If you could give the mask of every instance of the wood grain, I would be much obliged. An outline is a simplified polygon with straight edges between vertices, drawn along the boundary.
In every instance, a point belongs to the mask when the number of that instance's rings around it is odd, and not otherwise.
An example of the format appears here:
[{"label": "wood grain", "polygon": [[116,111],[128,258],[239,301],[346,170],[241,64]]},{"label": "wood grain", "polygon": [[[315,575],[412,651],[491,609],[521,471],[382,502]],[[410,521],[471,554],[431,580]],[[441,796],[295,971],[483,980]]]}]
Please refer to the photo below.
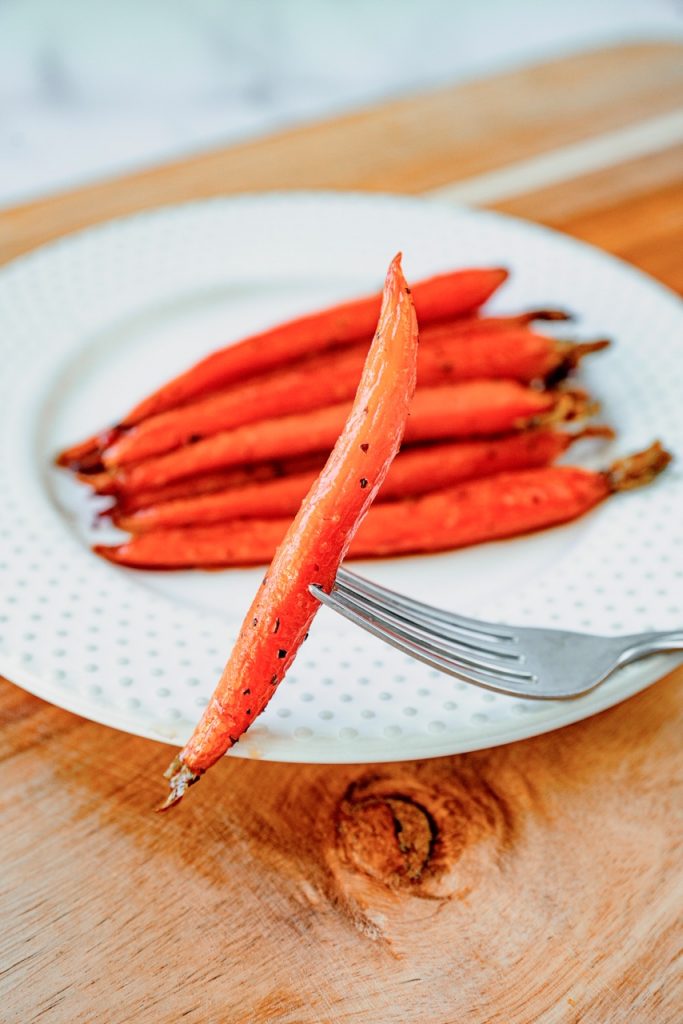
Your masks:
[{"label": "wood grain", "polygon": [[[0,1020],[5,1024],[34,1022],[176,1024],[310,1024],[675,1024],[683,1001],[680,961],[682,897],[683,670],[618,707],[544,737],[464,756],[383,766],[298,766],[224,760],[174,815],[153,816],[169,748],[85,722],[0,681],[1,838],[0,845]],[[414,191],[455,179],[547,144],[537,122],[541,112],[563,111],[551,144],[670,107],[680,93],[680,48],[647,46],[587,55],[385,108],[0,214],[0,237],[6,257],[65,231],[142,205],[254,186],[321,183]],[[637,263],[671,285],[681,287],[681,217],[672,155],[663,154],[617,168],[613,192],[602,173],[498,205],[551,223]],[[314,159],[312,178],[301,178],[303,153]],[[469,135],[452,122],[466,106]],[[603,88],[591,90],[576,67]]]},{"label": "wood grain", "polygon": [[0,263],[51,239],[109,218],[165,204],[238,191],[289,188],[321,188],[418,193],[652,117],[678,109],[683,88],[683,63],[680,44],[652,43],[586,53],[392,103],[177,162],[0,212]]}]

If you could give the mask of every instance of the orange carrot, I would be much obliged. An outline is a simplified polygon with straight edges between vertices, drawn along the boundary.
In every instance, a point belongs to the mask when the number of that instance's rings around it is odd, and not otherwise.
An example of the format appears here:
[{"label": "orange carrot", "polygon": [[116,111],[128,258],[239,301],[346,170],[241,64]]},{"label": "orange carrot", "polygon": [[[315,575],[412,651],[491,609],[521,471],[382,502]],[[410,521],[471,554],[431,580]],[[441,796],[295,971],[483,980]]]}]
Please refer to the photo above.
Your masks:
[{"label": "orange carrot", "polygon": [[[330,450],[344,423],[349,409],[347,402],[306,413],[262,421],[217,434],[159,457],[135,465],[112,475],[112,486],[129,492],[161,486],[184,477],[257,461],[274,460]],[[484,381],[467,382],[438,388],[425,388],[416,392],[406,433],[407,442],[429,441],[447,438],[479,437],[505,433],[537,421],[540,416],[574,417],[586,411],[585,397],[576,392],[538,392],[511,381]]]},{"label": "orange carrot", "polygon": [[[665,468],[672,457],[657,442],[650,449],[614,464],[607,472],[594,472],[577,467],[555,466],[499,473],[419,497],[373,507],[349,548],[349,558],[367,558],[446,550],[531,532],[578,518],[613,493],[646,484]],[[287,518],[236,521],[218,525],[161,530],[140,535],[115,548],[96,547],[97,553],[118,564],[145,569],[218,568],[260,564],[268,560],[290,524]]]},{"label": "orange carrot", "polygon": [[[147,419],[123,434],[103,454],[104,465],[112,468],[147,459],[216,433],[261,420],[308,411],[343,402],[353,396],[363,365],[366,347],[354,345],[351,349],[337,351],[304,361],[289,369],[257,378],[245,384]],[[578,345],[545,337],[520,327],[492,330],[482,320],[480,329],[463,333],[449,324],[438,333],[422,332],[418,363],[418,387],[482,378],[513,379],[525,383],[550,377],[557,381],[579,362],[585,354],[604,348],[609,342],[603,340]]]},{"label": "orange carrot", "polygon": [[[380,294],[375,294],[365,298],[353,300],[273,327],[211,354],[143,400],[123,420],[124,425],[130,425],[207,392],[276,367],[316,351],[369,339],[374,331],[380,307]],[[453,318],[477,310],[508,277],[506,269],[469,269],[447,273],[419,282],[413,287],[413,296],[420,325]]]},{"label": "orange carrot", "polygon": [[[183,498],[198,497],[234,489],[302,473],[311,468],[319,471],[325,463],[325,454],[315,453],[298,458],[274,462],[258,463],[226,470],[189,477],[155,489],[133,492],[119,491],[116,495],[116,508],[119,513],[127,515],[154,505],[158,505]],[[105,474],[108,481],[112,479],[110,474]]]},{"label": "orange carrot", "polygon": [[[551,430],[535,430],[484,441],[460,442],[405,449],[397,456],[377,497],[378,502],[397,500],[450,486],[457,482],[506,470],[546,465],[552,462],[576,440],[586,436],[611,437],[614,433],[607,427],[589,427],[575,435]],[[246,518],[276,518],[294,514],[318,473],[315,469],[305,472],[202,495],[163,502],[130,514],[114,511],[112,518],[117,526],[133,534],[180,526],[195,526]]]},{"label": "orange carrot", "polygon": [[352,538],[370,506],[399,447],[415,385],[418,332],[414,306],[400,267],[400,257],[396,257],[388,270],[379,322],[350,415],[327,463],[288,530],[248,612],[213,697],[189,741],[169,768],[170,791],[165,808],[177,802],[191,785],[235,743],[267,704],[292,662],[320,605],[308,589],[313,582],[329,589]]},{"label": "orange carrot", "polygon": [[[537,309],[518,314],[495,317],[482,317],[478,315],[464,316],[428,324],[422,333],[422,342],[467,335],[490,333],[522,328],[536,321],[556,322],[571,320],[571,315],[564,311],[552,309]],[[121,437],[125,437],[132,427],[123,423],[59,453],[56,459],[57,464],[82,471],[96,471],[102,468],[101,453],[106,447],[111,446]],[[321,356],[320,352],[302,358],[298,363],[312,362]],[[295,360],[289,360],[282,366],[289,368]],[[259,374],[255,375],[260,379],[269,374]],[[142,421],[138,420],[134,427]]]},{"label": "orange carrot", "polygon": [[[370,339],[374,330],[380,306],[380,295],[376,294],[345,303],[280,324],[212,353],[138,403],[112,430],[118,433],[124,428],[225,386],[290,363],[311,353]],[[504,282],[509,274],[505,269],[475,268],[445,273],[417,283],[412,290],[421,326],[470,314],[479,309]],[[98,435],[61,452],[56,460],[59,465],[71,466],[84,456],[95,457],[100,447]]]},{"label": "orange carrot", "polygon": [[101,467],[100,455],[103,450],[115,441],[119,433],[118,428],[110,428],[70,447],[64,450],[56,456],[55,463],[60,466],[77,470],[81,472],[94,471]]}]

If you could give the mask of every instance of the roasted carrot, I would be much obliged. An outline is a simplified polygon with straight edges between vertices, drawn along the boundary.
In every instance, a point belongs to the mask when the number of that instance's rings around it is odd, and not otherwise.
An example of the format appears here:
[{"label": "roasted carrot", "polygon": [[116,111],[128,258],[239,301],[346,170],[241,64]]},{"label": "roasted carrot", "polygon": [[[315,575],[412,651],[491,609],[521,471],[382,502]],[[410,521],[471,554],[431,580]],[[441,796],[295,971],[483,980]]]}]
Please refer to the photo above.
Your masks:
[{"label": "roasted carrot", "polygon": [[[246,466],[189,477],[155,489],[134,492],[118,491],[116,495],[116,508],[122,514],[130,514],[153,505],[158,505],[183,498],[198,497],[234,489],[302,473],[309,469],[314,469],[319,472],[325,461],[325,454],[313,453],[302,457],[274,462],[256,463]],[[106,473],[107,478],[111,481],[111,476]]]},{"label": "roasted carrot", "polygon": [[[280,324],[212,353],[138,403],[112,430],[117,434],[124,428],[230,384],[287,364],[311,353],[360,341],[368,342],[374,331],[380,306],[380,295],[376,294],[345,303]],[[508,271],[500,268],[472,268],[441,274],[417,283],[413,288],[413,296],[421,325],[452,319],[478,310],[507,279]],[[85,456],[93,457],[100,448],[99,435],[95,436],[58,454],[56,461],[59,465],[72,466]]]},{"label": "roasted carrot", "polygon": [[[536,321],[555,322],[571,320],[571,315],[565,311],[553,309],[535,309],[524,313],[494,317],[464,316],[427,325],[423,333],[422,342],[447,338],[478,335],[523,328]],[[121,424],[61,452],[56,459],[57,464],[83,472],[92,472],[103,468],[101,457],[103,451],[125,436],[143,420],[129,426]],[[299,367],[321,357],[321,352],[298,360]],[[285,366],[289,368],[298,361],[288,360]],[[257,379],[267,378],[267,374],[257,374]]]},{"label": "roasted carrot", "polygon": [[[570,466],[555,466],[499,473],[415,498],[373,507],[349,547],[349,558],[367,558],[446,550],[518,535],[570,521],[584,514],[613,493],[646,484],[665,468],[672,457],[657,443],[647,450],[617,463],[603,473]],[[118,564],[145,569],[220,568],[260,564],[268,561],[290,524],[287,518],[236,521],[218,525],[161,530],[140,535],[117,547],[95,549],[99,554]]]},{"label": "roasted carrot", "polygon": [[97,471],[102,465],[100,456],[103,451],[119,437],[119,428],[110,428],[88,438],[60,452],[54,461],[57,465],[84,473],[90,471]]},{"label": "roasted carrot", "polygon": [[[312,410],[345,401],[354,395],[366,353],[366,346],[354,346],[349,349],[331,352],[302,362],[290,369],[256,378],[240,387],[235,387],[147,419],[121,435],[103,454],[104,463],[109,469],[154,457],[196,440],[253,422]],[[549,338],[520,327],[490,328],[481,320],[479,329],[461,333],[457,327],[446,325],[437,333],[422,332],[418,359],[418,388],[479,378],[512,379],[525,383],[550,378],[557,381],[576,365],[585,354],[603,349],[609,343],[603,340],[579,344]]]},{"label": "roasted carrot", "polygon": [[502,473],[401,503],[376,508],[360,529],[349,552],[351,557],[360,558],[447,550],[524,534],[574,520],[589,511],[613,493],[647,484],[667,466],[672,458],[658,442],[647,450],[615,463],[608,471],[596,472],[573,466],[556,466]]},{"label": "roasted carrot", "polygon": [[[586,436],[613,437],[610,427],[587,427],[577,435],[541,429],[489,440],[440,444],[403,450],[394,461],[375,501],[380,502],[396,500],[447,487],[464,480],[492,474],[505,470],[527,468],[550,464],[576,440]],[[304,496],[317,476],[317,469],[203,495],[163,502],[130,514],[114,511],[112,518],[121,529],[135,533],[181,526],[194,526],[247,518],[276,518],[295,514]]]},{"label": "roasted carrot", "polygon": [[[161,486],[184,477],[257,461],[275,460],[330,450],[344,423],[349,409],[348,402],[306,413],[266,420],[214,435],[160,457],[148,460],[113,474],[111,486],[131,492]],[[510,381],[492,381],[484,380],[419,390],[415,393],[405,439],[412,442],[454,438],[489,436],[508,432],[538,421],[539,417],[572,418],[587,412],[587,401],[580,392],[539,392]]]},{"label": "roasted carrot", "polygon": [[328,462],[300,508],[283,541],[250,608],[211,701],[189,741],[168,769],[170,792],[164,808],[176,803],[190,786],[237,741],[269,701],[292,662],[320,605],[308,589],[313,582],[330,589],[345,552],[384,478],[401,442],[415,385],[418,330],[414,306],[400,266],[400,257],[395,258],[388,271],[379,321],[353,406]]},{"label": "roasted carrot", "polygon": [[[143,400],[125,417],[124,424],[129,425],[212,390],[268,370],[315,351],[369,339],[374,331],[380,307],[380,294],[355,300],[275,326],[211,354]],[[456,317],[477,310],[508,277],[506,269],[463,269],[415,283],[412,293],[420,325]]]}]

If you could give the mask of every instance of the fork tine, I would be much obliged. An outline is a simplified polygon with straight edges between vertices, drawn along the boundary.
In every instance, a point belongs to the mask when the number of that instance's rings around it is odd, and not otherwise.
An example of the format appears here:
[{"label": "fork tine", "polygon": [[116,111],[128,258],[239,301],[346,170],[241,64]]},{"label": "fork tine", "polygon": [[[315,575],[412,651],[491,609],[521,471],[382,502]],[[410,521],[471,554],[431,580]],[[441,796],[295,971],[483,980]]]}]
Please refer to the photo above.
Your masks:
[{"label": "fork tine", "polygon": [[402,609],[410,614],[411,618],[421,616],[454,626],[494,641],[515,641],[515,635],[503,626],[458,615],[405,596],[366,579],[341,567],[336,574],[337,585],[357,593],[380,600],[383,605]]},{"label": "fork tine", "polygon": [[314,596],[324,604],[363,629],[406,654],[444,673],[492,691],[512,696],[533,697],[531,690],[533,686],[533,679],[519,680],[497,673],[490,673],[460,666],[452,659],[443,658],[424,649],[417,644],[393,634],[356,609],[344,603],[339,593],[335,591],[329,594],[316,585],[312,585],[310,589]]},{"label": "fork tine", "polygon": [[472,644],[464,645],[458,640],[448,636],[444,636],[423,626],[367,600],[340,590],[335,587],[332,593],[337,593],[344,604],[353,608],[405,640],[412,642],[441,657],[451,657],[461,665],[505,675],[509,677],[531,680],[533,675],[519,666],[521,659],[519,654],[508,655],[505,650],[499,651],[486,647],[478,648]]},{"label": "fork tine", "polygon": [[333,588],[348,599],[361,603],[364,609],[371,609],[374,614],[390,617],[392,622],[400,623],[402,629],[419,629],[422,636],[430,635],[442,642],[455,645],[466,653],[475,652],[492,655],[510,661],[522,661],[523,657],[516,643],[509,641],[487,639],[485,634],[478,635],[468,630],[466,631],[448,622],[439,621],[426,612],[410,610],[388,603],[381,599],[336,582]]}]

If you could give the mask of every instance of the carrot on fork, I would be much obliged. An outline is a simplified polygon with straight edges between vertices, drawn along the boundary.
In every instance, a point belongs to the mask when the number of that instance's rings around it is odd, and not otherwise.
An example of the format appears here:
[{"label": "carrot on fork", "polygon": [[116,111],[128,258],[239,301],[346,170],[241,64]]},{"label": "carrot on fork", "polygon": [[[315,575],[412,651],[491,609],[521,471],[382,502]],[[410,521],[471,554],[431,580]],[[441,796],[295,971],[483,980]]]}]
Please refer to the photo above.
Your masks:
[{"label": "carrot on fork", "polygon": [[[574,442],[585,437],[613,437],[613,431],[607,426],[590,426],[574,434],[547,429],[539,429],[488,440],[448,443],[405,449],[396,457],[375,502],[393,501],[450,486],[464,480],[493,474],[505,470],[527,468],[550,464]],[[180,526],[196,526],[247,518],[276,518],[295,514],[304,496],[317,476],[317,469],[206,494],[163,502],[128,514],[115,509],[111,514],[114,522],[121,529],[133,533],[141,533]]]},{"label": "carrot on fork", "polygon": [[[373,506],[349,547],[348,558],[373,558],[449,550],[527,533],[574,520],[613,494],[649,483],[672,459],[658,441],[645,451],[619,461],[602,473],[571,466],[555,466],[499,473],[411,499]],[[224,568],[267,563],[290,524],[289,518],[244,520],[215,525],[161,530],[139,535],[115,548],[97,547],[96,552],[116,564],[145,569]]]},{"label": "carrot on fork", "polygon": [[[214,435],[166,454],[112,473],[110,486],[114,490],[121,488],[128,492],[158,487],[185,477],[247,463],[287,458],[331,449],[348,415],[349,405],[345,402],[310,412],[261,421]],[[497,435],[550,419],[574,419],[595,409],[581,391],[540,392],[508,380],[477,380],[439,387],[418,389],[413,400],[405,437],[410,442]]]},{"label": "carrot on fork", "polygon": [[401,442],[414,388],[418,332],[414,306],[397,256],[389,266],[378,325],[352,408],[328,462],[293,520],[248,612],[216,690],[194,733],[166,772],[171,787],[164,809],[179,801],[187,789],[236,742],[270,700],[294,658],[320,605],[308,589],[313,582],[330,589],[345,552],[382,482]]}]

